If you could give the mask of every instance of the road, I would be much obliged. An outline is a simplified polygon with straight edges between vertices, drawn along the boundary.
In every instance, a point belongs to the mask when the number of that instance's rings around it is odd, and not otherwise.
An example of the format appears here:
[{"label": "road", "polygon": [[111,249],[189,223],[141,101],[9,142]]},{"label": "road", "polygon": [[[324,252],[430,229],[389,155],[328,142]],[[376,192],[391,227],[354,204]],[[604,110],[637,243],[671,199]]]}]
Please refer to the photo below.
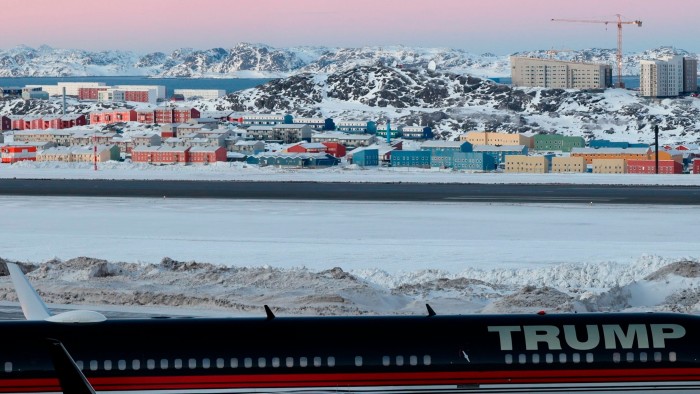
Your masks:
[{"label": "road", "polygon": [[49,179],[45,180],[5,179],[0,182],[0,195],[55,196],[203,198],[238,199],[350,200],[359,201],[422,201],[572,203],[643,204],[700,205],[700,186],[640,186],[493,184],[436,184],[414,183],[276,182],[224,181],[86,180],[65,180]]}]

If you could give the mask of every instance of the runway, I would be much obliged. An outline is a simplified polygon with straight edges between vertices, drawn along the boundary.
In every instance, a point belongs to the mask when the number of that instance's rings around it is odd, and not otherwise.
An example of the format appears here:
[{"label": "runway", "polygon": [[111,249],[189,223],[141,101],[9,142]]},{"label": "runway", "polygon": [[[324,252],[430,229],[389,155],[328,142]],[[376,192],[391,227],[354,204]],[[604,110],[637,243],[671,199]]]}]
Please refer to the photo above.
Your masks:
[{"label": "runway", "polygon": [[122,197],[249,199],[306,200],[397,201],[501,202],[554,203],[577,203],[688,205],[700,205],[700,186],[634,186],[539,184],[505,184],[383,183],[313,182],[199,181],[117,180],[71,180],[49,179],[43,180],[5,179],[0,182],[0,195],[54,196]]}]

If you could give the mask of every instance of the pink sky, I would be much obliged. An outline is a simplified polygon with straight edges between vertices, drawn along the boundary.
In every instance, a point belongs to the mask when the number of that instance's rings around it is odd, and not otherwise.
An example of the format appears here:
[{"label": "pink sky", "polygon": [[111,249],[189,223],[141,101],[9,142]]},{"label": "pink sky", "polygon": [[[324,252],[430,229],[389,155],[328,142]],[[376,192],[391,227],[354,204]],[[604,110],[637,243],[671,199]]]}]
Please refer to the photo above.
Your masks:
[{"label": "pink sky", "polygon": [[231,47],[240,42],[264,43],[277,47],[315,45],[351,47],[401,44],[411,46],[460,48],[474,53],[492,52],[503,55],[518,51],[555,48],[581,49],[593,47],[616,48],[616,25],[599,24],[552,22],[551,18],[614,20],[617,12],[627,20],[643,20],[642,29],[630,24],[624,27],[624,51],[638,51],[665,45],[700,52],[696,19],[700,12],[700,1],[692,0],[372,0],[129,0],[112,1],[92,0],[1,0],[3,22],[0,26],[0,48],[5,49],[22,44],[34,47],[44,44],[60,48],[133,50],[137,52],[166,51],[182,47],[205,49],[215,47]]}]

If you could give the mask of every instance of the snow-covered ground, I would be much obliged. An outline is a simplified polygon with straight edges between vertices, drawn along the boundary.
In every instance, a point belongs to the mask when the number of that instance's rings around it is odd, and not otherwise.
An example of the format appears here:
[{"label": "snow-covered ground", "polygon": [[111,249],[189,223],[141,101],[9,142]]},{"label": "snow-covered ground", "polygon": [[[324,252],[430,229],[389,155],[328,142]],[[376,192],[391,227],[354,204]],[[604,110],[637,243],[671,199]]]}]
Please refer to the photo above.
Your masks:
[{"label": "snow-covered ground", "polygon": [[[699,207],[457,203],[395,203],[117,198],[0,197],[4,226],[0,226],[1,258],[40,265],[28,275],[49,303],[165,307],[164,313],[220,314],[261,313],[261,305],[269,304],[282,314],[422,313],[426,301],[442,313],[530,312],[542,309],[551,311],[666,310],[695,312],[700,298],[700,245],[694,230]],[[15,300],[8,277],[1,278],[3,300]]]},{"label": "snow-covered ground", "polygon": [[639,174],[558,174],[552,173],[542,174],[485,173],[432,169],[371,167],[362,168],[355,165],[345,165],[324,169],[291,169],[271,167],[260,167],[243,163],[217,163],[209,165],[174,165],[156,166],[142,163],[112,162],[100,163],[96,172],[91,163],[31,162],[26,161],[8,165],[0,165],[0,178],[37,179],[103,179],[199,180],[281,181],[342,182],[406,182],[429,183],[468,183],[491,184],[509,183],[532,184],[592,184],[615,185],[700,185],[700,176],[696,174],[657,175]]}]

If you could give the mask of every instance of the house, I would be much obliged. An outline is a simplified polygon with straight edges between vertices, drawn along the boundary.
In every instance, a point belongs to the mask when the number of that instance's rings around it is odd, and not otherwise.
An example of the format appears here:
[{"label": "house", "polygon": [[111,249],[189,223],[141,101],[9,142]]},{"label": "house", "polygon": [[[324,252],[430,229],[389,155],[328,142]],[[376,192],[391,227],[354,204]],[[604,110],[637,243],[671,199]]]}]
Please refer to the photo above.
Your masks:
[{"label": "house", "polygon": [[[627,160],[627,173],[634,174],[653,174],[657,173],[656,168],[656,160]],[[660,159],[658,163],[659,164],[658,171],[659,174],[683,174],[683,165],[677,161],[673,160],[662,160]]]},{"label": "house", "polygon": [[180,163],[185,164],[189,162],[189,155],[190,147],[179,147],[157,146],[135,146],[132,151],[131,158],[133,162],[141,162],[153,164],[175,164]]},{"label": "house", "polygon": [[592,172],[600,174],[622,174],[627,173],[627,160],[620,158],[616,158],[612,159],[592,159]]},{"label": "house", "polygon": [[311,126],[304,124],[279,124],[272,126],[273,132],[282,142],[286,144],[304,141],[310,141],[313,132]]},{"label": "house", "polygon": [[227,153],[225,148],[220,146],[195,146],[190,149],[189,154],[189,163],[202,163],[223,162],[227,161]]},{"label": "house", "polygon": [[542,156],[508,155],[505,159],[505,173],[548,173],[550,164],[547,156]]}]

